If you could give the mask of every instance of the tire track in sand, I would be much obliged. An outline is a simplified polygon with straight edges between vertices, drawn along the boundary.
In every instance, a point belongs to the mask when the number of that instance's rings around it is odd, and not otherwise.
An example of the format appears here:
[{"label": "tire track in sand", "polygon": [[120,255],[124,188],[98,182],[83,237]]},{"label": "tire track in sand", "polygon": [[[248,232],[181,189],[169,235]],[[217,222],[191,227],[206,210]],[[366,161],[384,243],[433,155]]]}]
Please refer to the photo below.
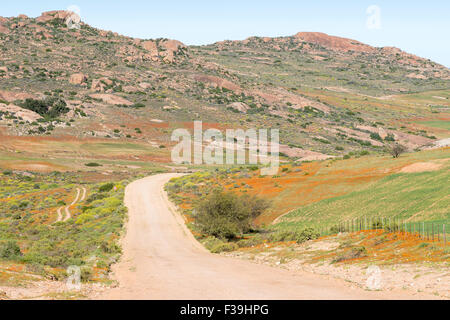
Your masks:
[{"label": "tire track in sand", "polygon": [[[81,198],[80,199],[81,192],[80,188],[77,188],[77,193],[75,198],[73,202],[69,205],[65,207],[61,207],[57,209],[57,211],[58,217],[56,222],[65,222],[69,220],[72,217],[70,211],[70,207],[75,205],[76,203],[81,202],[85,200],[87,191],[85,187],[81,187],[83,191]],[[65,217],[63,220],[63,216],[62,212],[63,208],[65,212]]]}]

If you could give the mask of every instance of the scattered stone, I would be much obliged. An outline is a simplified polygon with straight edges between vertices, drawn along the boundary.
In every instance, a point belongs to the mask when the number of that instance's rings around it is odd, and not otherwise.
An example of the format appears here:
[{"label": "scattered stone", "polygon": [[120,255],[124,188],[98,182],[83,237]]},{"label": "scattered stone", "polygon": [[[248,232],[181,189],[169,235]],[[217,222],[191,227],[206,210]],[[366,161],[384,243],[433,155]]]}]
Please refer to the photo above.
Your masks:
[{"label": "scattered stone", "polygon": [[239,102],[235,102],[228,105],[228,107],[229,107],[239,111],[243,113],[246,113],[249,108],[245,103]]},{"label": "scattered stone", "polygon": [[70,83],[73,84],[80,85],[86,82],[87,80],[87,79],[86,75],[82,74],[83,73],[72,74],[69,80]]},{"label": "scattered stone", "polygon": [[134,104],[124,98],[111,94],[91,94],[90,97],[94,99],[102,100],[104,102],[108,104],[115,105],[125,105],[130,106]]}]

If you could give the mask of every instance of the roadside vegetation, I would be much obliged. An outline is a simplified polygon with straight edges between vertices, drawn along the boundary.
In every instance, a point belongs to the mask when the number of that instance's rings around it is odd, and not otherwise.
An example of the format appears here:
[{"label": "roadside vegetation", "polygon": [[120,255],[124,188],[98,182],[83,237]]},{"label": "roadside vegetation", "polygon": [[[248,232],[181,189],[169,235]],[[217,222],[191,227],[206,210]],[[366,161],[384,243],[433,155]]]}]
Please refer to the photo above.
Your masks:
[{"label": "roadside vegetation", "polygon": [[[438,224],[442,227],[450,218],[448,210],[450,206],[447,191],[449,176],[448,147],[440,150],[426,151],[418,153],[399,154],[397,158],[389,156],[357,155],[341,159],[311,162],[283,164],[278,174],[273,176],[261,176],[257,167],[239,167],[203,171],[171,180],[166,186],[169,195],[181,208],[187,222],[196,237],[212,252],[226,252],[276,243],[301,243],[326,235],[340,233],[339,224],[350,220],[367,218],[373,221],[384,219],[392,219],[394,225],[396,221],[404,221],[409,229],[419,222],[427,225]],[[345,261],[347,256],[362,257],[366,254],[365,250],[356,246],[354,252],[347,252],[335,261]],[[254,199],[271,204],[258,211],[259,215],[251,214]],[[384,231],[388,234],[403,231],[403,225],[392,230],[383,224]],[[374,222],[373,229],[382,228]],[[427,239],[415,239],[425,243]],[[403,242],[401,237],[397,240]]]},{"label": "roadside vegetation", "polygon": [[[117,261],[121,253],[121,249],[118,243],[126,217],[126,209],[123,203],[124,188],[127,182],[97,183],[83,181],[77,174],[56,172],[45,174],[4,170],[0,177],[0,265],[4,263],[24,267],[26,272],[54,280],[64,280],[67,275],[65,270],[70,266],[81,266],[81,277],[83,282],[98,281],[107,281],[111,264]],[[86,198],[70,207],[75,195],[74,189],[81,186],[87,189]],[[58,221],[57,208],[69,206],[71,217],[66,221]]]}]

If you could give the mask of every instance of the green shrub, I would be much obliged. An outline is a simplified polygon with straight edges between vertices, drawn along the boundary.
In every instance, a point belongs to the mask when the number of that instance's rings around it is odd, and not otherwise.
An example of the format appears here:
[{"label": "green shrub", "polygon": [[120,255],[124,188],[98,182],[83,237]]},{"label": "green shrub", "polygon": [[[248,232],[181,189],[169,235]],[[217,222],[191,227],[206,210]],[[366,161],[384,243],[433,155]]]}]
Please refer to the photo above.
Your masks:
[{"label": "green shrub", "polygon": [[336,263],[348,260],[359,258],[367,256],[367,251],[365,247],[363,246],[359,246],[361,247],[355,247],[350,250],[339,255],[331,262]]},{"label": "green shrub", "polygon": [[81,282],[85,283],[90,281],[91,280],[92,280],[93,273],[91,268],[87,267],[81,267]]},{"label": "green shrub", "polygon": [[216,246],[224,243],[222,240],[218,239],[215,237],[210,236],[203,240],[201,240],[201,242],[205,248],[211,251]]},{"label": "green shrub", "polygon": [[311,240],[317,239],[320,235],[319,233],[312,228],[306,228],[300,231],[295,230],[291,231],[281,231],[274,233],[269,236],[269,241],[274,242],[281,242],[294,241],[298,243],[301,243],[306,241]]},{"label": "green shrub", "polygon": [[237,244],[232,242],[227,242],[229,243],[221,243],[217,245],[210,250],[212,254],[213,253],[230,252],[235,251],[239,248]]},{"label": "green shrub", "polygon": [[3,245],[0,249],[0,257],[4,259],[8,259],[13,260],[18,258],[22,256],[22,253],[20,248],[17,243],[18,242],[12,241],[8,241],[7,243]]},{"label": "green shrub", "polygon": [[239,196],[231,192],[225,192],[221,190],[214,190],[211,194],[202,199],[196,207],[197,215],[195,223],[199,226],[201,231],[206,234],[222,239],[230,239],[234,238],[238,235],[249,231],[253,229],[252,221],[269,207],[269,203],[265,200],[252,196]]},{"label": "green shrub", "polygon": [[103,241],[100,246],[100,249],[105,253],[110,253],[114,254],[123,252],[122,251],[121,248],[118,244],[114,243],[110,243],[105,241]]},{"label": "green shrub", "polygon": [[85,166],[90,167],[99,167],[103,165],[93,162],[92,162],[90,163],[85,164]]},{"label": "green shrub", "polygon": [[382,140],[381,136],[377,133],[371,133],[370,136],[371,139],[375,140],[382,141]]},{"label": "green shrub", "polygon": [[401,229],[401,225],[396,223],[394,223],[390,225],[384,225],[383,227],[386,232],[396,232],[400,230]]},{"label": "green shrub", "polygon": [[263,243],[264,240],[262,236],[258,235],[257,235],[248,239],[244,239],[237,242],[237,245],[241,248],[250,247],[258,245],[262,243]]},{"label": "green shrub", "polygon": [[19,106],[37,113],[45,118],[56,118],[60,116],[69,112],[71,110],[67,106],[66,102],[59,98],[52,97],[48,97],[42,100],[27,99]]},{"label": "green shrub", "polygon": [[108,183],[106,184],[105,184],[99,187],[99,192],[107,192],[111,191],[114,187],[114,184],[112,183]]}]

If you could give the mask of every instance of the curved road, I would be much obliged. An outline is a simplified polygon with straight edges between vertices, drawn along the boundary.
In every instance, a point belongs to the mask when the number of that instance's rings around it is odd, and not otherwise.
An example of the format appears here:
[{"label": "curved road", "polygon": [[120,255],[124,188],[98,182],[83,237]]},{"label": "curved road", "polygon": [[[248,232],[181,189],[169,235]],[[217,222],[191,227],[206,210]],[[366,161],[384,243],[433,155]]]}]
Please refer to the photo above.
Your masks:
[{"label": "curved road", "polygon": [[294,272],[257,264],[247,261],[210,254],[199,244],[185,226],[183,220],[169,201],[163,189],[164,184],[170,179],[180,175],[176,174],[162,174],[143,179],[130,184],[125,191],[125,203],[129,209],[129,220],[127,226],[127,233],[122,242],[124,253],[120,262],[113,267],[114,277],[119,283],[118,287],[105,291],[100,299],[131,299],[135,300],[150,299],[193,300],[226,299],[230,300],[261,299],[420,299],[419,295],[411,295],[401,292],[371,292],[349,286],[345,282],[307,273]]}]

